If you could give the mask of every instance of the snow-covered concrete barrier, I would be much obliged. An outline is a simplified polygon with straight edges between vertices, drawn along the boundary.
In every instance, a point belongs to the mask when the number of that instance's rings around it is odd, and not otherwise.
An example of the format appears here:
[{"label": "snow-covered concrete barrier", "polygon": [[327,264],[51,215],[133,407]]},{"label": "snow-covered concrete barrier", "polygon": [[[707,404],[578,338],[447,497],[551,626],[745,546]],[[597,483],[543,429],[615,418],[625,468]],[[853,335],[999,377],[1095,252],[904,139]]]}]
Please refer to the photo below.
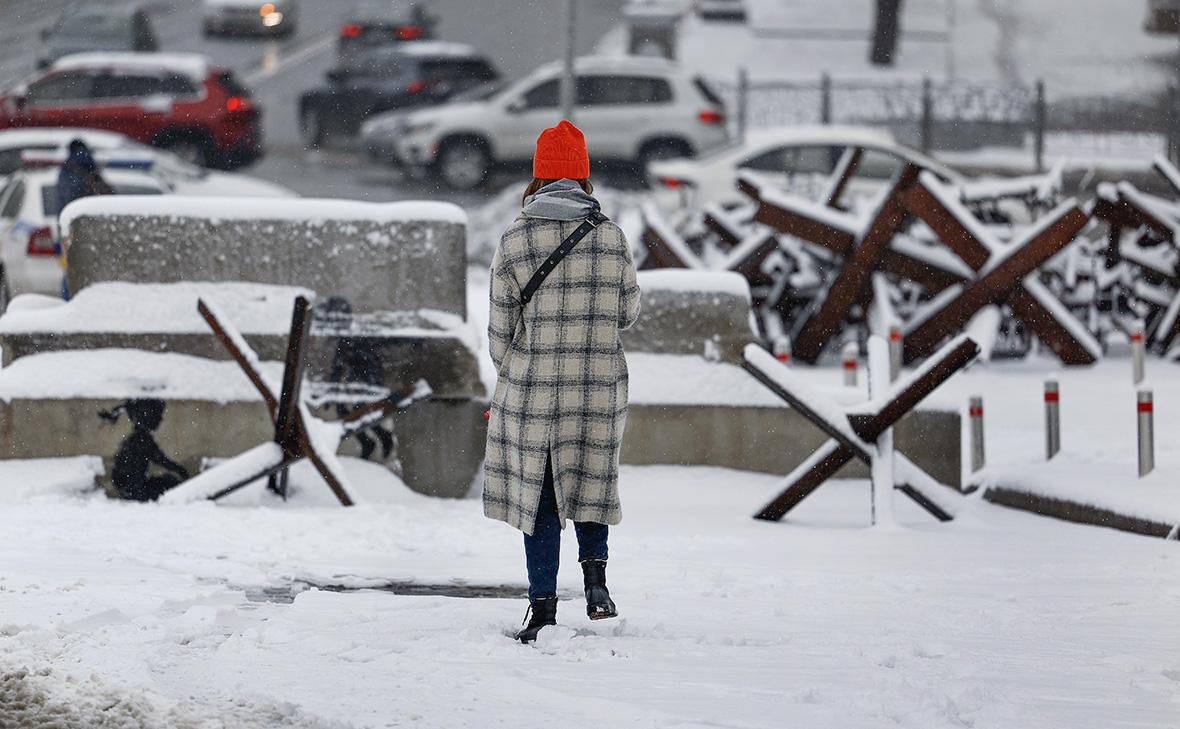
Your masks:
[{"label": "snow-covered concrete barrier", "polygon": [[[711,465],[777,474],[788,474],[824,443],[828,436],[798,412],[788,407],[740,367],[727,362],[711,362],[700,356],[627,353],[630,376],[630,402],[621,460],[630,464]],[[956,402],[934,396],[899,421],[894,430],[895,447],[938,482],[959,489],[962,482],[961,416]],[[848,406],[864,400],[863,390],[845,387],[834,378],[828,386],[818,386],[823,393]],[[855,461],[842,468],[837,477],[867,478],[869,469]],[[802,370],[811,378],[815,372]]]},{"label": "snow-covered concrete barrier", "polygon": [[[0,458],[32,458],[92,455],[103,457],[107,481],[112,473],[115,458],[134,431],[132,417],[120,417],[119,410],[129,401],[155,400],[162,403],[161,416],[155,428],[146,428],[146,436],[165,455],[195,475],[207,458],[226,458],[237,455],[244,447],[270,438],[274,428],[261,398],[235,364],[176,354],[110,349],[106,350],[52,352],[23,358],[0,370]],[[277,379],[281,365],[267,365],[266,373]]]},{"label": "snow-covered concrete barrier", "polygon": [[715,356],[724,361],[739,362],[744,346],[756,339],[751,312],[751,299],[747,281],[738,273],[676,269],[660,269],[639,272],[639,284],[642,291],[642,304],[639,318],[633,327],[623,333],[624,348],[628,351],[668,354],[690,354]]},{"label": "snow-covered concrete barrier", "polygon": [[[210,360],[226,360],[226,353],[197,314],[196,300],[203,295],[227,311],[264,362],[284,359],[293,298],[313,294],[320,305],[307,345],[308,379],[326,393],[321,414],[336,418],[363,401],[349,396],[356,387],[397,392],[425,378],[435,397],[393,417],[392,433],[377,433],[379,442],[394,442],[406,483],[417,490],[445,497],[466,494],[483,458],[485,388],[479,374],[476,332],[466,319],[466,213],[452,204],[425,202],[377,204],[332,200],[253,200],[106,196],[69,206],[63,214],[69,284],[76,297],[68,304],[30,297],[17,301],[0,322],[0,341],[6,365],[40,353],[108,349],[175,354]],[[39,437],[52,443],[46,455],[96,454],[111,457],[110,447],[88,451],[52,427],[37,428],[36,418],[61,424],[86,416],[105,390],[65,397],[46,396],[6,412],[0,426],[7,434],[9,457],[34,455]],[[258,443],[258,435],[235,435],[218,409],[203,408],[193,415],[193,428],[219,430],[236,444],[230,455]],[[196,440],[193,455],[221,456]],[[37,412],[35,418],[21,418],[19,412]],[[170,408],[176,398],[159,396]]]},{"label": "snow-covered concrete barrier", "polygon": [[[146,284],[110,282],[89,285],[68,302],[50,298],[21,298],[0,320],[0,345],[5,365],[24,356],[52,351],[106,349],[115,348],[170,352],[221,360],[230,357],[197,311],[197,299],[203,297],[230,313],[245,338],[264,361],[283,361],[286,352],[289,321],[295,296],[315,296],[307,288],[234,282]],[[483,396],[475,353],[477,347],[476,332],[457,314],[429,309],[346,314],[330,313],[315,317],[308,345],[308,375],[312,380],[330,381],[342,344],[362,342],[380,365],[385,386],[397,391],[423,377],[428,380],[437,398]]]},{"label": "snow-covered concrete barrier", "polygon": [[466,216],[460,207],[446,203],[428,202],[371,203],[321,199],[264,199],[190,198],[174,196],[104,196],[75,201],[63,211],[61,225],[66,237],[67,276],[71,291],[78,292],[93,284],[109,281],[164,283],[183,281],[240,281],[304,287],[321,294],[347,297],[356,312],[431,309],[466,317]]}]

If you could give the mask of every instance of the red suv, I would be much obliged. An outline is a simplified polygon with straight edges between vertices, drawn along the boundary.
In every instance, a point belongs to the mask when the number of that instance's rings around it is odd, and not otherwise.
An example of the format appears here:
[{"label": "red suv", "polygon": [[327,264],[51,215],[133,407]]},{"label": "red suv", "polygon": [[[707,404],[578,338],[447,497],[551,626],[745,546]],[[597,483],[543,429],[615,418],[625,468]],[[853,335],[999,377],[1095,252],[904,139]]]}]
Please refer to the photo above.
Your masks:
[{"label": "red suv", "polygon": [[229,168],[249,164],[261,156],[261,112],[246,89],[239,84],[230,71],[210,66],[204,57],[191,54],[134,53],[88,53],[64,57],[45,72],[0,97],[0,127],[85,127],[117,131],[141,142],[172,150],[182,157],[199,164]]}]

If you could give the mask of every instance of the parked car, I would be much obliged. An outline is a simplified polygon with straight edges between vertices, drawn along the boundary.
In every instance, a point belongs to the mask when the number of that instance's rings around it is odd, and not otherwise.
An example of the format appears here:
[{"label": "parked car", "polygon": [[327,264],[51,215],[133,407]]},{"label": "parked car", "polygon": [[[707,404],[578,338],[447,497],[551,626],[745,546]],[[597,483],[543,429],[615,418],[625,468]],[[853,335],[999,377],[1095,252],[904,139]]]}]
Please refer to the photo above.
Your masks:
[{"label": "parked car", "polygon": [[307,91],[300,97],[299,112],[301,127],[308,146],[317,146],[330,137],[356,135],[363,121],[374,114],[391,110],[436,105],[468,89],[498,79],[498,74],[487,59],[469,46],[435,41],[410,43],[368,49],[328,72],[326,86]]},{"label": "parked car", "polygon": [[141,144],[121,134],[89,129],[31,128],[0,131],[0,185],[5,176],[23,167],[60,165],[66,159],[66,148],[73,139],[80,138],[89,145],[100,165],[120,160],[137,160],[148,163],[143,167],[179,195],[255,197],[296,197],[296,193],[283,186],[238,172],[213,171],[184,161],[169,151]]},{"label": "parked car", "polygon": [[1170,34],[1180,32],[1180,0],[1147,0],[1147,16],[1143,28],[1149,33]]},{"label": "parked car", "polygon": [[288,36],[295,32],[297,25],[299,6],[298,0],[203,0],[203,31],[206,36],[225,34],[241,34],[283,36]]},{"label": "parked car", "polygon": [[167,149],[196,164],[235,167],[252,162],[261,155],[261,111],[249,93],[228,70],[210,66],[202,56],[191,54],[133,53],[96,53],[68,56],[56,62],[51,69],[0,96],[0,128],[25,127],[90,127],[122,133],[140,142]]},{"label": "parked car", "polygon": [[340,28],[337,47],[338,57],[343,60],[354,54],[369,48],[399,43],[405,41],[427,40],[434,39],[437,19],[417,3],[400,0],[361,0],[349,18]]},{"label": "parked car", "polygon": [[[539,131],[559,121],[562,65],[552,64],[503,89],[484,89],[470,97],[437,107],[375,118],[362,127],[362,137],[367,150],[413,170],[436,173],[450,188],[471,189],[483,183],[496,165],[528,165]],[[575,60],[577,106],[574,120],[584,133],[595,162],[618,160],[643,165],[652,160],[669,157],[690,157],[725,144],[728,139],[723,104],[702,79],[694,78],[667,60],[633,57],[588,57]]]},{"label": "parked car", "polygon": [[[62,283],[62,268],[59,258],[57,220],[59,212],[57,186],[58,166],[15,171],[0,190],[0,306],[2,312],[12,297],[24,293],[60,295]],[[141,170],[107,168],[101,174],[118,194],[163,194],[171,191],[159,179]]]},{"label": "parked car", "polygon": [[744,141],[696,159],[672,159],[655,161],[648,165],[648,175],[662,206],[702,207],[709,204],[732,205],[747,201],[736,185],[738,172],[742,171],[788,192],[817,200],[843,156],[855,148],[863,149],[862,155],[843,197],[854,208],[856,201],[871,198],[910,160],[931,170],[948,181],[959,184],[965,181],[960,174],[920,152],[896,143],[887,132],[859,127],[831,126],[801,126],[751,130]]},{"label": "parked car", "polygon": [[90,7],[65,12],[54,26],[41,32],[45,47],[37,62],[38,68],[45,68],[61,57],[76,53],[98,51],[119,51],[150,52],[158,50],[158,43],[147,14],[141,7],[132,6]]}]

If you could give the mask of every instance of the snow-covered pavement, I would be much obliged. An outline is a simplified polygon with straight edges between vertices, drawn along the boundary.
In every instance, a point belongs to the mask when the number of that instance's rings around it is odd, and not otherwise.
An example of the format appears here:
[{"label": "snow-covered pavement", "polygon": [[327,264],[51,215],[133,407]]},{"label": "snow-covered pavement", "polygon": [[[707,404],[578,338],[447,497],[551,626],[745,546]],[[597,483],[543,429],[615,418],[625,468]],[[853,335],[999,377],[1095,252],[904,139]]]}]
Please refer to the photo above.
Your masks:
[{"label": "snow-covered pavement", "polygon": [[[962,519],[937,525],[903,499],[897,502],[902,529],[868,529],[868,487],[861,481],[826,485],[780,525],[748,518],[780,485],[775,477],[709,468],[623,467],[624,522],[612,534],[611,585],[623,617],[593,624],[584,617],[573,539],[566,542],[559,627],[546,629],[536,647],[517,646],[509,637],[523,615],[524,600],[415,596],[377,591],[298,591],[306,584],[358,586],[398,582],[524,586],[520,535],[481,516],[478,500],[438,501],[412,494],[379,468],[350,460],[351,477],[389,502],[346,509],[326,505],[332,496],[307,473],[296,474],[297,498],[286,507],[246,492],[236,505],[171,507],[114,502],[76,490],[88,478],[87,462],[0,463],[0,726],[222,727],[237,726],[618,727],[1172,727],[1180,709],[1180,659],[1175,650],[1175,616],[1180,605],[1180,556],[1175,543],[1049,521],[973,500]],[[57,725],[28,718],[51,709],[70,719]]]}]

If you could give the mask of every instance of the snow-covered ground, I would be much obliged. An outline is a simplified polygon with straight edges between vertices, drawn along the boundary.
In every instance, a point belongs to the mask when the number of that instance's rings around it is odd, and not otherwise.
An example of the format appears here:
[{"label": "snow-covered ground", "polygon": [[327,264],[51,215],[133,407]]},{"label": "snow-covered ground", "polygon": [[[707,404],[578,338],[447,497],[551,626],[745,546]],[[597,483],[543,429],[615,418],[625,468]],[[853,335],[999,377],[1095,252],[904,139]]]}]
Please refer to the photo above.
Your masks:
[{"label": "snow-covered ground", "polygon": [[825,486],[780,525],[749,519],[779,485],[776,477],[710,468],[624,467],[621,482],[626,518],[612,533],[611,585],[623,617],[591,624],[582,611],[573,539],[565,540],[559,624],[525,648],[509,640],[523,613],[524,600],[301,589],[308,584],[370,586],[405,581],[452,586],[525,586],[520,538],[510,527],[483,519],[477,500],[441,501],[413,495],[382,470],[349,460],[350,477],[389,494],[391,502],[348,509],[314,504],[326,489],[302,472],[291,504],[168,507],[114,502],[76,490],[90,472],[88,462],[36,464],[38,490],[11,488],[31,481],[28,464],[0,463],[0,565],[0,726],[9,727],[501,726],[768,727],[1172,727],[1180,704],[1180,662],[1172,639],[1180,599],[1180,558],[1173,543],[1049,521],[975,501],[956,523],[937,525],[902,499],[897,502],[903,527],[895,531],[869,529],[867,484],[848,481]]}]

